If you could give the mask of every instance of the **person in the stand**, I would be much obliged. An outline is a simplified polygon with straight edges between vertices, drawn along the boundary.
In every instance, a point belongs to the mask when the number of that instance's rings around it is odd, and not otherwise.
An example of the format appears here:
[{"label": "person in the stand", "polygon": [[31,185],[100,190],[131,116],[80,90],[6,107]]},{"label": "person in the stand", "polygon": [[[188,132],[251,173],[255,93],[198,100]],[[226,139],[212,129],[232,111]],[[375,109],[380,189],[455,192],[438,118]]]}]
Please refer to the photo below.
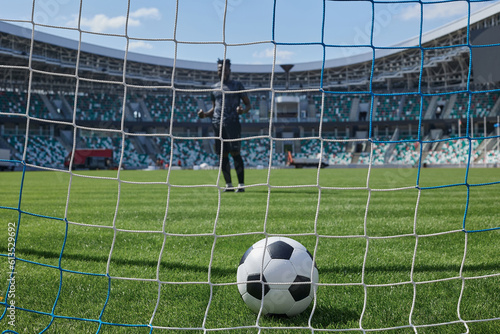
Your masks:
[{"label": "person in the stand", "polygon": [[[218,74],[221,81],[213,85],[214,91],[211,96],[212,102],[212,108],[206,112],[199,110],[197,114],[199,118],[211,117],[213,128],[216,136],[222,135],[222,146],[220,140],[215,140],[215,149],[217,154],[222,157],[222,162],[221,169],[226,185],[225,191],[229,191],[244,192],[244,163],[240,153],[241,149],[241,141],[231,139],[237,139],[241,138],[241,126],[239,116],[249,112],[251,108],[251,104],[244,87],[241,82],[230,79],[231,67],[231,63],[229,59],[222,60],[220,58],[217,63],[218,69]],[[232,157],[238,180],[238,186],[236,190],[232,183],[229,155]],[[244,107],[239,104],[242,100]]]}]

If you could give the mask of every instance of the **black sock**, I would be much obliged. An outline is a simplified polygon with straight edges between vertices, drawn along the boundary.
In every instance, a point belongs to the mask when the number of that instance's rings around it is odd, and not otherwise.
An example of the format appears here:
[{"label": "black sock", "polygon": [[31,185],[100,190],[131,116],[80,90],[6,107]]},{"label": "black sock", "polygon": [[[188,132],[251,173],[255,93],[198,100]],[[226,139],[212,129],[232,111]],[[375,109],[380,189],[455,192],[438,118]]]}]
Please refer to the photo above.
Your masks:
[{"label": "black sock", "polygon": [[237,175],[239,184],[244,184],[244,163],[242,158],[240,154],[236,154],[238,155],[233,155],[233,159],[235,168]]},{"label": "black sock", "polygon": [[223,156],[222,160],[222,164],[221,168],[224,179],[226,183],[227,184],[228,184],[232,183],[230,171],[230,164],[229,157],[225,156]]}]

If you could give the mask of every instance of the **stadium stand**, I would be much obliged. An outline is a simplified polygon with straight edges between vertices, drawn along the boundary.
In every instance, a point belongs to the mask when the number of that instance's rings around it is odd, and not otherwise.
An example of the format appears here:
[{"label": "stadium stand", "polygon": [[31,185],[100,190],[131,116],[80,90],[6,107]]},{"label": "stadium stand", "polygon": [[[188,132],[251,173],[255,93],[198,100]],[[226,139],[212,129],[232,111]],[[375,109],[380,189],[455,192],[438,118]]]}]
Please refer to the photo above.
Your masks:
[{"label": "stadium stand", "polygon": [[[352,104],[353,97],[346,95],[329,94],[325,94],[324,99],[324,110],[323,121],[328,122],[332,121],[341,122],[349,121],[349,116]],[[312,95],[312,102],[316,110],[320,111],[322,109],[323,97],[320,95]]]},{"label": "stadium stand", "polygon": [[489,150],[491,151],[487,151],[487,154],[479,160],[478,159],[477,163],[482,164],[486,163],[487,164],[498,164],[498,163],[500,160],[500,150]]},{"label": "stadium stand", "polygon": [[[99,94],[93,93],[82,94],[77,96],[76,101],[77,101],[76,108],[76,119],[80,120],[101,121],[120,121],[121,119],[122,101],[118,95],[108,92]],[[69,100],[70,105],[74,105],[75,101],[75,96],[68,95],[66,98]]]},{"label": "stadium stand", "polygon": [[400,118],[402,120],[419,120],[420,115],[422,109],[422,115],[424,115],[429,105],[429,97],[426,97],[418,95],[408,95],[402,97],[401,106],[402,104],[402,112]]},{"label": "stadium stand", "polygon": [[[490,92],[470,94],[464,92],[456,94],[456,99],[449,116],[451,118],[466,118],[468,111],[474,117],[487,117],[491,112],[500,94],[497,92]],[[469,99],[470,101],[470,112],[469,109]]]},{"label": "stadium stand", "polygon": [[[417,165],[420,157],[420,143],[417,141],[407,141],[405,142],[398,143],[395,145],[394,152],[390,158],[389,163],[394,164],[402,164],[414,166]],[[408,140],[412,140],[410,137]]]},{"label": "stadium stand", "polygon": [[3,112],[19,114],[26,114],[26,94],[22,94],[16,91],[0,91],[0,99],[1,111]]},{"label": "stadium stand", "polygon": [[472,148],[471,161],[475,161],[479,157],[480,153],[476,151],[477,147],[479,146],[480,142],[479,140],[472,140],[470,145],[468,140],[464,139],[460,139],[456,140],[451,140],[439,142],[438,149],[429,152],[425,159],[424,158],[424,163],[429,164],[467,164],[469,155],[469,152]]},{"label": "stadium stand", "polygon": [[172,96],[168,95],[157,95],[147,94],[143,96],[143,101],[153,120],[155,120],[158,122],[166,122],[170,120],[171,114]]},{"label": "stadium stand", "polygon": [[61,161],[64,161],[64,159],[68,153],[66,149],[57,138],[45,136],[31,135],[29,137],[27,145],[26,144],[26,135],[21,135],[17,136],[10,136],[5,139],[14,148],[15,156],[16,158],[21,160],[24,152],[25,144],[27,147],[25,162],[32,164],[52,168],[60,169],[63,167]]},{"label": "stadium stand", "polygon": [[[373,146],[373,165],[396,164],[416,166],[420,161],[429,165],[466,163],[453,157],[468,150],[469,136],[480,140],[472,140],[472,163],[498,164],[498,147],[486,143],[498,137],[496,125],[500,116],[500,82],[474,82],[474,77],[469,77],[469,50],[462,42],[468,33],[465,23],[443,28],[439,34],[426,35],[424,66],[426,70],[421,76],[421,52],[413,47],[418,40],[407,41],[377,58],[371,83],[372,53],[351,58],[296,64],[287,75],[278,68],[272,75],[272,65],[232,65],[232,76],[246,86],[252,105],[252,112],[241,117],[243,132],[242,148],[246,165],[253,167],[268,165],[271,156],[273,166],[285,166],[287,143],[281,140],[272,141],[273,149],[269,155],[270,138],[291,136],[293,155],[307,157],[316,156],[319,141],[299,140],[304,137],[323,138],[323,151],[331,166],[368,164]],[[170,161],[170,153],[173,149],[172,162],[180,162],[186,169],[204,163],[213,166],[218,166],[218,158],[214,153],[211,140],[201,138],[213,136],[210,121],[197,119],[196,110],[211,108],[210,92],[213,82],[218,81],[216,68],[205,63],[177,60],[175,71],[170,63],[156,64],[157,58],[129,53],[125,82],[128,86],[123,89],[123,61],[117,60],[114,50],[101,47],[82,45],[79,74],[83,78],[76,89],[73,75],[77,51],[71,42],[62,38],[51,46],[51,57],[46,56],[45,51],[53,36],[43,33],[37,34],[34,42],[12,24],[0,21],[3,52],[0,57],[3,64],[24,63],[23,52],[33,48],[33,67],[49,73],[63,73],[69,76],[53,76],[49,83],[40,72],[33,70],[30,87],[26,86],[28,71],[21,68],[0,67],[0,73],[5,78],[0,95],[1,146],[11,149],[15,157],[21,159],[24,148],[26,121],[35,121],[41,132],[29,133],[26,159],[36,166],[61,168],[65,156],[73,146],[73,117],[78,127],[118,130],[125,134],[123,168],[144,168],[155,163],[158,158]],[[77,137],[76,148],[112,148],[116,164],[121,154],[122,137],[103,133],[96,137]],[[293,117],[278,117],[275,102],[277,96],[297,97],[299,113]],[[472,18],[471,29],[483,29],[500,25],[497,14],[485,11]],[[160,136],[137,137],[142,133],[173,133],[186,139],[176,139],[172,147],[170,137]],[[436,48],[435,45],[462,45],[455,48]],[[470,107],[471,120],[462,121]]]},{"label": "stadium stand", "polygon": [[[269,166],[269,152],[270,144],[268,139],[256,138],[258,139],[247,139],[242,141],[242,156],[246,165],[254,167],[259,166]],[[277,164],[277,157],[273,158],[273,163]]]}]

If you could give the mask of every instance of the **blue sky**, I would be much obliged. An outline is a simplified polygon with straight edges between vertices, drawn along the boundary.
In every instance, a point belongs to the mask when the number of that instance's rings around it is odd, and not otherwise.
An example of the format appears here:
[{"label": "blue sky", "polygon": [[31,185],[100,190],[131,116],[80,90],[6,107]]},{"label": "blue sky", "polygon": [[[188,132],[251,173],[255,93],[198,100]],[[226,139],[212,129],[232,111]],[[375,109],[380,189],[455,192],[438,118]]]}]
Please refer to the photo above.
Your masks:
[{"label": "blue sky", "polygon": [[[468,1],[426,3],[423,8],[423,20],[421,16],[421,5],[417,2],[398,3],[394,2],[380,3],[359,0],[351,1],[293,0],[276,0],[276,8],[274,0],[228,0],[226,13],[226,0],[82,0],[80,9],[80,0],[36,0],[33,8],[33,0],[3,1],[0,20],[33,20],[37,25],[36,29],[72,39],[80,38],[78,26],[84,31],[81,35],[82,41],[123,50],[128,46],[128,51],[173,58],[177,54],[178,59],[212,62],[225,55],[235,63],[244,64],[271,64],[276,56],[276,63],[296,63],[323,60],[323,47],[317,43],[347,46],[336,48],[327,48],[326,58],[331,59],[368,51],[369,49],[349,46],[363,44],[369,44],[373,20],[373,46],[390,46],[418,35],[422,26],[424,32],[437,28],[446,23],[466,16],[468,11]],[[471,3],[471,10],[474,11],[494,1]],[[56,26],[60,28],[43,27],[43,25]],[[272,43],[273,33],[277,46]],[[372,20],[372,9],[376,13]],[[323,12],[326,20],[323,26]]]}]

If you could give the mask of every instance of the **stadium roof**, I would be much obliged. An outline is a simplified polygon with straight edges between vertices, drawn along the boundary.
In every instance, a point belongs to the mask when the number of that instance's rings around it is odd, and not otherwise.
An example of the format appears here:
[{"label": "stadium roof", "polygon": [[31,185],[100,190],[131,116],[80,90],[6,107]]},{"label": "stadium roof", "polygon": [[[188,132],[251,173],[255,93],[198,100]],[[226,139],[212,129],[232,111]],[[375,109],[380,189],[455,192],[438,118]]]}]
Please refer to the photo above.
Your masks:
[{"label": "stadium roof", "polygon": [[[388,48],[377,49],[377,57],[381,57],[386,56],[400,52],[406,48],[413,47],[427,43],[440,38],[456,31],[466,28],[468,24],[472,25],[500,12],[500,2],[497,2],[481,9],[471,14],[469,23],[468,16],[454,21],[422,34],[422,38],[420,42],[420,36],[416,36],[414,37],[396,44]],[[334,59],[325,61],[325,68],[344,66],[371,60],[373,56],[371,51],[369,52],[350,57]],[[314,64],[316,69],[322,67],[321,62],[310,63],[298,64],[298,66],[304,65],[304,70],[311,70],[313,67],[307,67]]]},{"label": "stadium roof", "polygon": [[[500,12],[500,2],[496,2],[477,11],[471,14],[470,19],[467,17],[451,22],[431,31],[424,33],[420,42],[420,35],[386,48],[377,48],[377,57],[383,57],[400,52],[404,49],[414,47],[439,38],[456,31],[466,28],[468,24],[472,25],[493,15]],[[123,59],[125,52],[120,50],[74,40],[38,31],[35,31],[34,38],[37,41],[75,50],[81,49],[81,51],[106,57]],[[346,57],[326,60],[324,64],[325,68],[332,68],[353,65],[371,60],[373,56],[371,52]],[[127,59],[136,62],[170,67],[174,66],[174,59],[170,58],[148,55],[132,52],[128,52]],[[181,68],[208,71],[214,71],[214,62],[202,62],[176,59],[175,66]],[[31,29],[23,27],[2,21],[0,21],[0,31],[6,33],[21,37],[30,38],[32,33]],[[272,72],[272,65],[258,65],[232,64],[233,72],[246,73],[268,73]],[[320,70],[323,66],[322,61],[315,61],[295,64],[291,72]],[[279,66],[275,66],[275,72],[283,72],[283,69]]]}]

